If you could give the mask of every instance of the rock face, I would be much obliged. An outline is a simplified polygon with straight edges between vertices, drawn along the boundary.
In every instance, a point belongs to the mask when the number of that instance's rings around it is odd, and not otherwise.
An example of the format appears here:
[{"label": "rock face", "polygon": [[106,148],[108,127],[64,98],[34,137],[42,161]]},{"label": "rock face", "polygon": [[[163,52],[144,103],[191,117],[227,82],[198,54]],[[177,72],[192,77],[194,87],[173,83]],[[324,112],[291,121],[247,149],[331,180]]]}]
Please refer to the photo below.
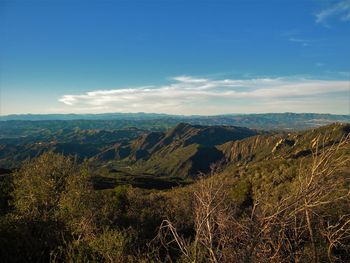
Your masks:
[{"label": "rock face", "polygon": [[277,145],[279,145],[284,139],[279,135],[258,135],[249,138],[237,141],[231,142],[226,143],[218,147],[225,154],[226,161],[230,162],[234,162],[238,161],[247,162],[258,159],[262,159],[270,157]]},{"label": "rock face", "polygon": [[320,128],[302,132],[286,134],[268,135],[258,135],[236,141],[228,142],[217,147],[224,153],[226,162],[236,162],[247,163],[254,160],[257,161],[277,158],[282,157],[286,159],[291,158],[298,158],[310,155],[316,147],[324,147],[337,142],[350,133],[350,124],[332,124],[332,125],[321,127]]}]

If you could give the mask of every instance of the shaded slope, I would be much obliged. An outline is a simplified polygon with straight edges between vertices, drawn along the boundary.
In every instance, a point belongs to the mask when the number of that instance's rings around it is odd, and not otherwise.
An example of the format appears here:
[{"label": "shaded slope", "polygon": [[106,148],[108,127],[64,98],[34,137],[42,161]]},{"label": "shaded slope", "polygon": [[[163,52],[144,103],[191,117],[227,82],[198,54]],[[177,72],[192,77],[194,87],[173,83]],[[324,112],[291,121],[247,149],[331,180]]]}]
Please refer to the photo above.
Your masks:
[{"label": "shaded slope", "polygon": [[170,176],[185,177],[189,175],[193,176],[201,172],[208,172],[212,164],[223,159],[223,153],[215,147],[225,142],[238,140],[258,134],[257,132],[247,128],[227,126],[203,126],[181,123],[166,132],[152,132],[142,136],[125,145],[116,145],[95,156],[93,160],[100,161],[117,161],[132,162],[133,169],[140,173],[150,173],[161,176]]}]

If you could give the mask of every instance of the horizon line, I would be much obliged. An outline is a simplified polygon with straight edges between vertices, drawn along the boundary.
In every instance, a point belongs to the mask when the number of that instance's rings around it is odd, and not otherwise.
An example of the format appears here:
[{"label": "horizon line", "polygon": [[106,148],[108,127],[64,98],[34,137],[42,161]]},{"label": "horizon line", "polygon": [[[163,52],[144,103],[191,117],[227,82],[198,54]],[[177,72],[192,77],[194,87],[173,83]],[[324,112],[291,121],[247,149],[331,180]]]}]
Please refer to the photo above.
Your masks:
[{"label": "horizon line", "polygon": [[155,115],[178,116],[190,117],[194,116],[205,117],[210,117],[230,115],[253,115],[276,114],[304,114],[327,115],[331,115],[350,116],[350,113],[342,113],[320,112],[298,112],[287,111],[283,112],[264,112],[242,113],[231,113],[209,114],[177,114],[165,113],[159,112],[161,113],[151,112],[114,112],[92,113],[72,113],[74,112],[68,113],[18,113],[0,114],[0,117],[19,116],[38,116],[69,115],[74,115],[78,116],[85,115],[94,115],[99,116],[97,115],[120,114],[122,115],[127,114],[136,114]]}]

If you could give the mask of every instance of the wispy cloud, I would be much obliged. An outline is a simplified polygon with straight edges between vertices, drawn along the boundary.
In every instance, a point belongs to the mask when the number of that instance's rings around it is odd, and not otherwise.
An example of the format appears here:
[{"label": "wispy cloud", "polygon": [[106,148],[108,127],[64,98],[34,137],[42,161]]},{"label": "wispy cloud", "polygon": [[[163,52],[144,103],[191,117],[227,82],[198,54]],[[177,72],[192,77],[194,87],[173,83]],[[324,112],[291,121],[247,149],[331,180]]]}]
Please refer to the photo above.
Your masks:
[{"label": "wispy cloud", "polygon": [[327,25],[327,20],[333,17],[337,17],[342,21],[350,21],[350,0],[343,0],[339,2],[338,2],[327,8],[321,11],[317,14],[316,15],[316,23],[321,23],[325,25]]},{"label": "wispy cloud", "polygon": [[[70,111],[83,111],[88,112],[89,110],[99,112],[116,111],[123,112],[136,112],[140,111],[149,112],[157,112],[183,114],[213,114],[235,112],[260,111],[264,111],[264,107],[278,102],[283,100],[290,101],[291,99],[300,101],[306,99],[313,102],[319,100],[319,97],[328,97],[334,94],[347,92],[349,85],[348,81],[320,80],[300,78],[267,78],[245,79],[225,79],[217,80],[205,78],[199,78],[188,76],[180,76],[173,78],[173,83],[167,85],[112,89],[108,90],[98,90],[76,95],[64,95],[58,100],[68,106]],[[284,110],[296,111],[300,109],[291,109],[289,108]]]},{"label": "wispy cloud", "polygon": [[303,39],[292,37],[291,36],[288,40],[291,42],[300,43],[302,46],[307,47],[305,46],[310,46],[311,44],[310,45],[311,41],[309,40]]}]

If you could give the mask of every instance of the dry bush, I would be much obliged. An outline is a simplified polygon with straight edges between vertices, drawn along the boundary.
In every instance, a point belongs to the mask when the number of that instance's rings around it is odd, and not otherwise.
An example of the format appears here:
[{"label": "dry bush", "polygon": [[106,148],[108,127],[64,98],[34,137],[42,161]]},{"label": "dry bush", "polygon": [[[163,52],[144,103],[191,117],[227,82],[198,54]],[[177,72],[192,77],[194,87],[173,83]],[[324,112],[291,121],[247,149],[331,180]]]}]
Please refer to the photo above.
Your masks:
[{"label": "dry bush", "polygon": [[[301,166],[298,178],[294,189],[276,204],[273,205],[258,199],[262,203],[258,206],[256,217],[261,230],[259,236],[260,242],[257,250],[271,261],[278,262],[290,261],[294,262],[307,261],[319,262],[324,260],[323,236],[328,236],[328,257],[329,261],[333,261],[332,251],[337,244],[340,246],[345,245],[344,238],[348,236],[349,226],[347,220],[343,220],[337,221],[336,226],[331,227],[329,222],[330,218],[327,211],[329,207],[338,207],[345,203],[349,203],[350,191],[346,186],[350,179],[341,175],[341,169],[349,164],[349,156],[344,154],[343,150],[349,146],[349,135],[339,142],[326,147],[323,140],[321,148],[319,137],[313,150],[312,163],[310,166]],[[337,236],[341,236],[343,242],[340,244],[333,241]],[[310,248],[311,253],[307,253],[308,244],[312,245]],[[336,234],[332,235],[336,229],[340,231]]]},{"label": "dry bush", "polygon": [[[160,228],[158,236],[164,246],[168,247],[175,244],[185,259],[189,262],[201,262],[205,257],[204,261],[215,262],[320,262],[327,260],[331,262],[345,260],[343,255],[336,257],[335,252],[340,249],[344,251],[349,251],[350,237],[350,217],[346,211],[350,203],[349,178],[342,175],[342,170],[350,164],[349,155],[344,154],[344,149],[349,147],[350,134],[340,141],[331,145],[327,145],[319,138],[314,146],[311,165],[301,164],[296,181],[291,185],[292,189],[286,194],[284,198],[273,204],[263,196],[255,196],[255,200],[250,216],[238,216],[235,206],[229,203],[225,194],[227,189],[224,181],[216,180],[215,171],[210,178],[200,179],[193,194],[194,236],[192,240],[186,239],[177,232],[176,228],[170,220],[164,220]],[[346,206],[339,215],[329,212],[329,208]]]},{"label": "dry bush", "polygon": [[222,233],[227,231],[226,224],[229,220],[227,216],[231,216],[233,209],[228,202],[226,194],[228,192],[223,181],[218,181],[212,176],[218,173],[213,169],[210,178],[202,176],[199,180],[193,193],[193,204],[192,208],[193,214],[195,235],[194,240],[187,239],[180,235],[176,228],[170,220],[163,220],[157,237],[165,248],[175,244],[187,262],[200,262],[203,258],[207,258],[211,262],[222,262],[223,258],[222,251],[227,244],[227,241]]}]

